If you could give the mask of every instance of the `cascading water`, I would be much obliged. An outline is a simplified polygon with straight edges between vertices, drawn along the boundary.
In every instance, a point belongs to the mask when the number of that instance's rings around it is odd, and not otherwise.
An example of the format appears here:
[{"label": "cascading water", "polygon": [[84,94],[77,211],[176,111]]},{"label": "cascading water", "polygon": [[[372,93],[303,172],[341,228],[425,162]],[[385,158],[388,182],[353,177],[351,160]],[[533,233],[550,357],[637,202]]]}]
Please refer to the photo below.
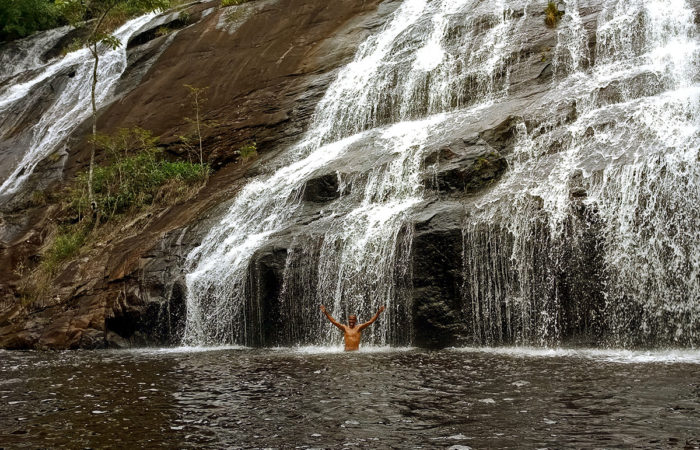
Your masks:
[{"label": "cascading water", "polygon": [[47,63],[44,59],[46,51],[57,45],[59,41],[71,30],[69,26],[53,29],[22,39],[7,45],[11,50],[4,48],[0,55],[0,82],[6,81],[18,74],[36,69],[43,66]]},{"label": "cascading water", "polygon": [[[13,151],[12,156],[3,159],[2,183],[0,187],[0,196],[15,193],[41,160],[56,150],[75,128],[91,115],[90,98],[93,61],[88,49],[84,48],[52,61],[41,67],[30,66],[37,72],[29,79],[15,84],[8,83],[0,88],[0,139],[9,141],[11,137],[16,142],[21,142],[16,146],[27,149],[21,152]],[[113,89],[127,65],[126,44],[131,36],[138,31],[154,17],[155,13],[132,19],[113,33],[124,44],[116,49],[101,48],[96,95],[97,107],[103,106],[110,97]],[[26,108],[36,102],[37,89],[45,84],[51,82],[52,77],[64,72],[69,73],[67,85],[63,87],[51,106],[41,115],[40,119],[19,138],[15,136],[18,125],[18,120],[22,120]],[[39,45],[34,45],[29,47],[35,51],[46,50]],[[55,32],[50,30],[46,35],[53,40]]]},{"label": "cascading water", "polygon": [[[448,120],[438,112],[462,106],[487,101],[505,89],[507,65],[504,61],[504,42],[521,22],[510,17],[508,8],[490,6],[489,18],[497,24],[484,36],[475,37],[480,26],[469,13],[476,3],[465,0],[410,0],[403,3],[383,30],[363,43],[353,61],[341,71],[317,107],[314,123],[303,141],[293,151],[296,162],[270,176],[247,185],[219,223],[190,255],[185,343],[262,343],[261,305],[249,305],[251,295],[246,286],[251,256],[275,236],[298,221],[306,181],[350,154],[365,153],[371,160],[371,170],[342,175],[353,180],[351,193],[323,213],[321,237],[301,247],[315,247],[316,261],[294,264],[294,258],[305,253],[293,252],[288,258],[288,268],[317,263],[315,270],[299,271],[287,270],[279,302],[295,323],[277,338],[283,342],[331,342],[331,333],[322,333],[317,305],[330,303],[335,311],[353,311],[366,318],[384,303],[389,310],[381,325],[374,328],[368,342],[385,343],[403,327],[392,316],[406,316],[406,305],[395,305],[395,281],[406,262],[401,260],[397,240],[411,208],[422,201],[421,169],[424,144]],[[410,120],[433,113],[439,113],[422,120]],[[388,123],[396,123],[385,128],[375,128]],[[299,289],[305,282],[310,289]]]},{"label": "cascading water", "polygon": [[[604,336],[615,345],[666,344],[696,345],[700,336],[699,268],[700,216],[694,207],[700,199],[698,111],[698,46],[692,10],[681,0],[670,6],[651,0],[608,2],[598,17],[595,48],[591,48],[578,3],[569,1],[553,52],[553,77],[545,93],[526,107],[544,120],[518,119],[513,149],[507,154],[509,169],[500,183],[479,196],[460,199],[466,212],[463,233],[462,317],[471,342],[479,344],[519,343],[552,344],[566,337]],[[435,196],[424,191],[425,152],[455,130],[465,129],[510,100],[512,71],[520,56],[522,31],[536,22],[543,31],[541,5],[522,1],[505,2],[408,0],[403,2],[382,30],[362,44],[353,61],[341,70],[317,108],[314,120],[304,139],[286,154],[287,166],[248,184],[188,259],[185,344],[241,343],[248,344],[330,343],[338,339],[316,309],[324,302],[335,312],[359,313],[364,319],[385,303],[387,314],[365,339],[370,343],[410,343],[410,256],[412,215]],[[282,285],[272,301],[260,299],[256,255],[264,251],[284,257]],[[303,198],[310,182],[324,176],[336,180],[338,199],[315,207]]]},{"label": "cascading water", "polygon": [[566,36],[556,54],[563,55],[558,72],[567,75],[554,80],[552,90],[542,103],[556,105],[563,99],[574,104],[577,117],[571,123],[558,128],[556,116],[536,130],[522,128],[505,181],[479,201],[464,232],[466,316],[470,317],[475,343],[492,344],[509,342],[547,344],[560,343],[563,334],[577,336],[594,335],[599,342],[615,345],[697,345],[700,334],[700,279],[698,275],[700,248],[700,217],[696,206],[700,200],[699,149],[700,87],[697,82],[700,52],[691,8],[684,2],[624,1],[607,3],[598,20],[594,64],[583,71],[580,62],[589,58],[587,47],[580,45],[582,31],[575,3],[570,3],[560,33]]}]

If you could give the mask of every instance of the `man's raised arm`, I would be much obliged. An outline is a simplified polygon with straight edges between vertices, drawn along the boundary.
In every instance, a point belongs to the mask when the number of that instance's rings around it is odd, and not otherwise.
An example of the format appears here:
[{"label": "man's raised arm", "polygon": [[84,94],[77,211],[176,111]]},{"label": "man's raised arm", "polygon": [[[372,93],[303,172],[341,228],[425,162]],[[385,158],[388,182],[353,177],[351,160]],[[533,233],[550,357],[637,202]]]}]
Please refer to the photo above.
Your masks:
[{"label": "man's raised arm", "polygon": [[367,327],[376,321],[381,313],[385,310],[385,306],[381,306],[375,315],[367,322],[360,325],[359,328],[361,330]]},{"label": "man's raised arm", "polygon": [[340,329],[344,331],[345,330],[344,326],[335,320],[327,311],[324,305],[321,305],[320,308],[323,313],[324,313],[331,323]]}]

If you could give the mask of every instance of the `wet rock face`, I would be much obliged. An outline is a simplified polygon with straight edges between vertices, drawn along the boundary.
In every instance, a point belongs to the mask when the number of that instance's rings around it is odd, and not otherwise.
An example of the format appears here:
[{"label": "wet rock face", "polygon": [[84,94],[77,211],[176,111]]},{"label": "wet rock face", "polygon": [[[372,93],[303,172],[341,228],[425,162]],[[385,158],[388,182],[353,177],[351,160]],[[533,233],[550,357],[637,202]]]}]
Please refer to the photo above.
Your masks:
[{"label": "wet rock face", "polygon": [[[145,228],[66,268],[58,298],[27,314],[14,300],[12,288],[0,290],[9,307],[0,309],[0,346],[68,348],[179,343],[186,313],[183,261],[249,177],[267,173],[279,164],[275,158],[300,139],[336,69],[351,58],[359,42],[379,26],[398,1],[260,0],[220,11],[218,1],[198,3],[196,20],[186,24],[171,16],[166,22],[179,29],[170,36],[158,37],[153,29],[145,30],[129,43],[129,65],[115,93],[121,99],[101,112],[100,123],[108,130],[137,125],[154,130],[171,154],[184,155],[178,136],[189,133],[186,117],[191,114],[183,84],[209,88],[205,118],[217,124],[205,130],[206,157],[216,171],[206,189],[192,201],[175,206],[153,218]],[[400,325],[392,343],[433,348],[469,343],[515,343],[515,338],[505,332],[500,341],[472,324],[499,316],[477,305],[486,295],[470,294],[469,271],[465,269],[465,216],[473,202],[508,174],[507,159],[523,130],[532,138],[577,118],[577,103],[542,104],[556,74],[551,61],[557,35],[538,20],[527,21],[519,54],[514,55],[508,96],[480,116],[432,142],[424,154],[422,179],[425,199],[406,219],[412,241],[408,253],[411,269],[404,291],[410,311],[392,312]],[[317,326],[310,316],[319,312],[298,309],[282,314],[283,301],[312,304],[319,275],[319,244],[323,238],[323,219],[329,204],[349,202],[339,180],[358,179],[392,157],[373,149],[349,153],[321,170],[305,184],[298,219],[252,257],[248,272],[245,313],[249,318],[246,345],[287,345],[300,342],[299,324]],[[573,180],[570,191],[571,209],[564,245],[556,250],[556,265],[542,246],[535,246],[533,283],[557,282],[562,338],[589,343],[604,331],[605,300],[601,293],[607,280],[602,258],[599,216],[585,201],[588,192]],[[19,259],[36,258],[47,216],[36,208],[3,217],[0,262],[13,267]],[[45,164],[37,173],[58,181],[65,165],[67,177],[86,167],[88,149],[77,135],[58,164]],[[262,157],[250,167],[239,160],[238,148],[254,139]],[[581,11],[583,26],[590,31],[594,27],[603,2],[595,1]],[[612,83],[600,91],[599,103],[618,102],[623,88]],[[550,240],[543,220],[534,233],[536,244]],[[492,233],[505,244],[514,237],[503,227]],[[496,251],[489,242],[477,248],[473,252],[486,254]],[[553,135],[552,154],[566,137]],[[532,198],[535,214],[542,209],[542,198]],[[506,250],[502,253],[504,268],[512,254]],[[61,78],[70,74],[58,74],[53,86],[60,88]],[[9,286],[18,281],[5,273],[7,280]],[[239,10],[243,21],[229,15]],[[37,102],[35,115],[45,106]],[[593,51],[584,67],[596,58]],[[507,330],[508,319],[498,319]],[[323,329],[314,329],[309,333],[319,335]]]},{"label": "wet rock face", "polygon": [[254,255],[248,275],[249,279],[248,286],[252,287],[247,297],[251,299],[246,308],[246,315],[252,319],[247,322],[250,327],[245,336],[246,345],[259,346],[270,346],[279,342],[279,332],[281,324],[281,316],[279,297],[283,288],[284,272],[288,253],[287,249],[272,245],[259,251]]},{"label": "wet rock face", "polygon": [[417,220],[414,225],[415,229],[411,256],[413,277],[412,279],[413,321],[415,345],[430,348],[440,348],[455,344],[460,337],[462,327],[460,314],[462,299],[460,288],[462,281],[462,226],[463,207],[457,203],[442,203],[428,208]]},{"label": "wet rock face", "polygon": [[462,139],[428,154],[424,162],[426,166],[424,182],[427,188],[444,193],[460,195],[474,193],[495,182],[502,176],[507,167],[507,162],[501,154],[482,139],[475,137],[467,139]]}]

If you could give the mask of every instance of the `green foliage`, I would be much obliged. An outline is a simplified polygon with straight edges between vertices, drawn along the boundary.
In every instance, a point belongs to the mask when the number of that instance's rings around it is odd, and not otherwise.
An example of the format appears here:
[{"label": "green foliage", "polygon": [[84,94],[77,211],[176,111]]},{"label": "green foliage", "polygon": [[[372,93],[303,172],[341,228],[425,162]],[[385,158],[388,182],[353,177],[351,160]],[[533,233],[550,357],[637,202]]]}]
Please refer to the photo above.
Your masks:
[{"label": "green foliage", "polygon": [[64,56],[68,54],[78,50],[84,47],[84,43],[82,39],[75,38],[68,44],[62,49],[61,54]]},{"label": "green foliage", "polygon": [[28,36],[34,32],[51,28],[61,24],[61,16],[57,7],[52,0],[0,0],[0,42],[7,41]]},{"label": "green foliage", "polygon": [[221,2],[221,6],[224,7],[235,6],[240,5],[244,3],[246,3],[252,0],[222,0]]},{"label": "green foliage", "polygon": [[85,241],[87,234],[87,227],[78,225],[62,227],[59,231],[57,235],[45,250],[42,257],[41,268],[47,273],[53,275],[63,263],[75,257],[79,252]]},{"label": "green foliage", "polygon": [[165,9],[171,6],[170,0],[92,0],[88,1],[82,0],[55,0],[55,3],[61,14],[70,24],[77,25],[92,19],[97,19],[103,15],[112,15],[124,17],[132,17],[152,11]]},{"label": "green foliage", "polygon": [[245,160],[256,157],[258,155],[257,150],[257,146],[255,142],[254,142],[247,144],[240,147],[239,152],[242,159]]},{"label": "green foliage", "polygon": [[556,27],[561,18],[564,14],[564,12],[559,10],[557,4],[553,1],[549,1],[547,6],[544,11],[545,15],[545,24],[549,27]]},{"label": "green foliage", "polygon": [[[93,182],[94,197],[97,208],[104,221],[116,215],[141,209],[163,199],[181,196],[188,186],[194,185],[207,178],[209,171],[208,166],[189,162],[164,160],[162,156],[163,150],[157,147],[157,140],[149,131],[138,128],[120,130],[113,135],[97,135],[94,141],[97,147],[109,156],[108,164],[94,167]],[[72,210],[81,217],[90,211],[88,191],[88,173],[81,173],[69,195],[69,200]]]},{"label": "green foliage", "polygon": [[491,163],[489,159],[485,157],[479,157],[473,166],[476,171],[479,171],[487,167],[491,166]]}]

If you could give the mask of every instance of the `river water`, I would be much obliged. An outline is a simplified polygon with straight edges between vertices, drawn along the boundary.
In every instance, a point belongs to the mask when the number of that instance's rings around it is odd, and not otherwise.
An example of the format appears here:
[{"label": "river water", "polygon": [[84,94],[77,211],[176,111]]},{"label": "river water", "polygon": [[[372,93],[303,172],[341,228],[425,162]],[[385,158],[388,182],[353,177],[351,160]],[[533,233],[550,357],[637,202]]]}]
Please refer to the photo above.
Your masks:
[{"label": "river water", "polygon": [[593,447],[698,448],[700,444],[700,351],[635,352],[631,351],[530,349],[524,348],[454,349],[432,352],[406,348],[366,348],[355,354],[345,354],[336,347],[257,349],[226,347],[217,349],[183,349],[56,352],[0,352],[0,448],[38,447],[103,448],[165,447],[244,448],[490,448]]}]

